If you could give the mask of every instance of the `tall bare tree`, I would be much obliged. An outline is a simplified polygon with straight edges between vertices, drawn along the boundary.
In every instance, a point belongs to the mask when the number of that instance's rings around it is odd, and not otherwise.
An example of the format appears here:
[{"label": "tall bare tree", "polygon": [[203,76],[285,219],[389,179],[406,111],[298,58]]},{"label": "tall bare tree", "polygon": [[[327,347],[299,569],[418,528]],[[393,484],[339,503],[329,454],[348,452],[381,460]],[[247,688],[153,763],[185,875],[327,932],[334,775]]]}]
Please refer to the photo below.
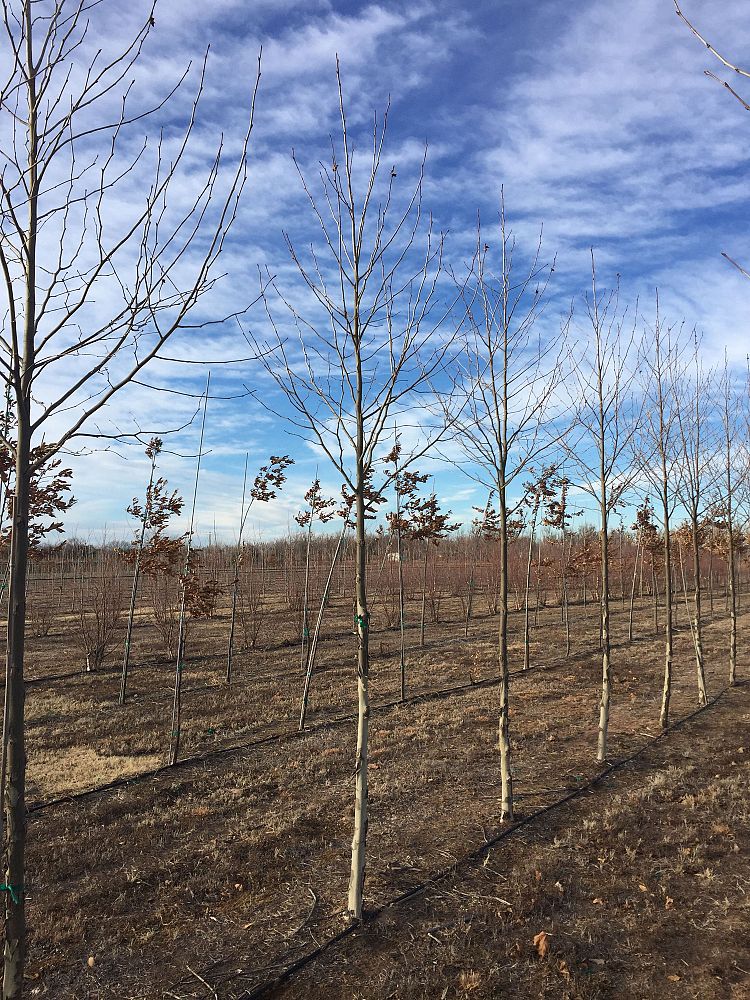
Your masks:
[{"label": "tall bare tree", "polygon": [[740,409],[732,371],[725,351],[724,366],[719,385],[722,439],[721,456],[721,468],[716,477],[716,490],[719,499],[718,508],[715,514],[723,524],[726,541],[724,546],[728,565],[727,574],[730,623],[729,646],[729,685],[735,685],[737,680],[737,645],[736,540],[736,500],[737,482],[741,477],[736,469],[738,465],[747,467],[747,447],[741,432]]},{"label": "tall bare tree", "polygon": [[672,556],[670,535],[671,521],[677,502],[677,493],[673,479],[677,456],[677,406],[676,393],[679,376],[680,344],[676,332],[662,324],[657,293],[655,323],[643,339],[639,368],[643,381],[643,419],[640,432],[636,440],[636,458],[642,475],[650,486],[659,496],[663,534],[665,597],[665,657],[660,718],[660,724],[664,729],[668,727],[672,682],[673,660],[673,587]]},{"label": "tall bare tree", "polygon": [[513,801],[510,720],[510,674],[508,648],[508,548],[514,504],[508,493],[533,461],[548,448],[555,437],[544,434],[546,420],[560,376],[557,337],[545,339],[535,327],[545,305],[545,293],[555,263],[542,261],[541,238],[530,261],[518,275],[514,265],[516,239],[507,228],[504,201],[501,193],[498,259],[498,271],[493,273],[489,245],[479,227],[476,254],[471,267],[469,281],[463,284],[467,315],[464,333],[464,360],[458,383],[466,394],[467,404],[458,423],[458,441],[466,461],[461,463],[468,476],[497,495],[497,534],[499,546],[499,618],[498,656],[500,677],[499,738],[501,773],[501,818],[509,821],[513,819]]},{"label": "tall bare tree", "polygon": [[[267,292],[270,339],[257,338],[254,345],[288,406],[290,431],[322,450],[342,478],[353,503],[355,538],[358,711],[355,775],[355,811],[348,902],[349,913],[357,920],[362,916],[368,820],[369,640],[370,615],[366,571],[368,542],[366,523],[396,471],[374,487],[371,478],[389,418],[403,428],[414,424],[406,415],[418,391],[427,391],[450,353],[451,337],[433,339],[437,285],[442,256],[442,238],[433,236],[431,221],[424,227],[421,206],[424,160],[416,184],[404,201],[398,201],[396,166],[382,168],[388,114],[374,121],[366,162],[360,166],[347,120],[340,71],[337,61],[340,141],[332,144],[330,163],[320,166],[321,195],[315,195],[295,159],[322,241],[304,254],[287,235],[288,250],[309,295],[309,309],[304,315],[275,281],[272,287],[293,335],[284,331]],[[399,473],[429,446],[422,435],[421,443],[399,457]]]},{"label": "tall bare tree", "polygon": [[679,400],[676,408],[679,457],[677,483],[677,491],[681,503],[687,512],[692,535],[691,546],[693,561],[693,593],[694,609],[692,632],[694,642],[699,705],[705,705],[707,700],[703,643],[702,610],[701,545],[704,533],[703,522],[707,505],[706,498],[713,474],[710,460],[713,450],[713,430],[709,423],[709,401],[713,388],[712,375],[703,370],[697,338],[695,338],[690,363],[675,389]]},{"label": "tall bare tree", "polygon": [[596,503],[599,517],[602,680],[599,713],[597,756],[599,763],[606,760],[612,678],[611,663],[610,591],[609,576],[609,532],[610,516],[631,484],[633,476],[631,445],[639,423],[639,418],[632,391],[635,372],[630,362],[634,355],[635,334],[626,332],[617,292],[599,290],[594,254],[592,250],[592,287],[585,299],[586,328],[572,332],[569,353],[572,375],[569,384],[574,393],[572,402],[576,409],[575,432],[570,436],[568,449],[571,460],[579,469],[579,485]]},{"label": "tall bare tree", "polygon": [[3,160],[0,170],[0,272],[4,297],[0,365],[17,416],[17,440],[1,440],[15,464],[7,672],[8,848],[3,998],[21,996],[25,951],[25,816],[24,663],[30,488],[42,458],[33,449],[43,436],[49,454],[71,446],[75,438],[91,432],[93,418],[155,358],[167,359],[163,349],[178,329],[209,325],[193,311],[217,279],[216,265],[231,226],[246,176],[245,155],[252,125],[253,98],[249,102],[249,124],[231,164],[220,141],[193,196],[171,199],[192,146],[206,65],[205,60],[181,136],[174,142],[163,133],[152,146],[142,137],[151,122],[157,130],[171,93],[151,107],[135,109],[131,79],[154,23],[154,6],[146,6],[140,29],[120,45],[100,36],[92,47],[98,5],[87,0],[5,0],[1,16],[4,36],[0,108]]}]

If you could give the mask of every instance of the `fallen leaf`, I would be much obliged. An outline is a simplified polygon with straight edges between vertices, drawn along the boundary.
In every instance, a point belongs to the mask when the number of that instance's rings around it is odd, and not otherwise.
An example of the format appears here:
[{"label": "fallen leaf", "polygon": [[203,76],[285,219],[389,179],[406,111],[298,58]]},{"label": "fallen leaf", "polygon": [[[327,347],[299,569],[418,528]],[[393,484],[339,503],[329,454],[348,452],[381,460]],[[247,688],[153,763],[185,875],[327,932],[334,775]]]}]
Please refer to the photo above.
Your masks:
[{"label": "fallen leaf", "polygon": [[538,882],[540,882],[542,878],[542,873],[540,870],[536,869],[534,873],[535,879]]},{"label": "fallen leaf", "polygon": [[549,940],[550,936],[547,931],[542,931],[533,937],[533,944],[537,951],[540,958],[545,958],[549,951]]},{"label": "fallen leaf", "polygon": [[562,895],[564,892],[564,888],[560,881],[557,881],[554,886],[555,890],[556,888]]},{"label": "fallen leaf", "polygon": [[671,974],[667,976],[667,978],[670,982],[677,982],[681,981],[681,976],[680,976],[676,974]]},{"label": "fallen leaf", "polygon": [[604,905],[605,900],[599,897],[595,897],[592,901],[593,904],[598,905]]},{"label": "fallen leaf", "polygon": [[90,955],[87,960],[87,963],[90,968],[94,967],[96,963],[95,957],[92,955]]},{"label": "fallen leaf", "polygon": [[559,970],[562,976],[567,979],[571,979],[571,974],[568,966],[566,960],[561,960],[558,965]]},{"label": "fallen leaf", "polygon": [[638,887],[641,892],[649,892],[648,888],[645,884],[641,883],[640,882]]},{"label": "fallen leaf", "polygon": [[674,907],[674,899],[671,897],[667,896],[666,899],[665,903],[665,907],[667,910],[675,908]]}]

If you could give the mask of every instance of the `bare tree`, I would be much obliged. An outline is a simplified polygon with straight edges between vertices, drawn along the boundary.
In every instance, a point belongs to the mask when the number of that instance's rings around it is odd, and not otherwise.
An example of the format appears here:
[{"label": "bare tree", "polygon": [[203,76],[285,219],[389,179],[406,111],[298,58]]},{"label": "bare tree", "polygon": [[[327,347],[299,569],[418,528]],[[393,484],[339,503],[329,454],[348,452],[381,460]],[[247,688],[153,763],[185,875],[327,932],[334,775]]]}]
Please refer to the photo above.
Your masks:
[{"label": "bare tree", "polygon": [[725,529],[725,548],[728,566],[727,574],[730,622],[729,647],[729,684],[734,685],[737,681],[737,618],[735,521],[738,453],[741,457],[741,464],[747,465],[747,446],[741,442],[740,413],[736,391],[725,350],[724,367],[720,382],[720,405],[722,430],[721,469],[716,478],[719,508],[716,512],[721,518]]},{"label": "bare tree", "polygon": [[[290,431],[313,444],[327,456],[352,497],[356,542],[356,607],[358,702],[354,829],[348,907],[355,920],[362,916],[368,814],[369,648],[369,612],[366,573],[367,546],[366,521],[389,481],[388,476],[376,490],[371,485],[371,476],[388,420],[404,414],[398,425],[410,424],[405,415],[418,390],[430,391],[430,379],[442,369],[450,348],[450,338],[430,340],[437,323],[433,314],[442,254],[442,238],[435,238],[429,223],[421,252],[417,250],[417,239],[422,230],[421,198],[423,171],[402,208],[397,206],[396,167],[385,170],[387,181],[381,183],[387,112],[381,124],[376,117],[363,179],[347,120],[339,67],[337,71],[341,133],[340,144],[332,143],[330,164],[320,166],[321,196],[314,195],[298,163],[300,177],[322,237],[320,248],[313,246],[305,256],[287,236],[287,246],[311,299],[309,312],[304,316],[274,282],[278,301],[297,334],[290,338],[281,331],[266,294],[271,335],[267,342],[254,341],[264,364],[290,408]],[[425,438],[398,464],[401,470],[429,447]]]},{"label": "bare tree", "polygon": [[708,437],[711,431],[708,422],[708,401],[713,388],[711,376],[703,371],[697,337],[694,342],[691,363],[675,390],[678,394],[677,417],[679,460],[677,482],[677,492],[682,505],[687,512],[692,535],[691,546],[693,561],[694,612],[692,627],[695,652],[699,705],[706,705],[707,699],[702,631],[702,599],[701,560],[702,524],[706,506],[705,497],[712,472],[710,461],[713,446]]},{"label": "bare tree", "polygon": [[594,499],[598,507],[601,579],[600,597],[601,615],[602,684],[599,711],[597,758],[600,763],[606,761],[611,689],[611,644],[609,566],[609,519],[632,480],[633,470],[628,461],[632,441],[638,426],[638,414],[631,394],[634,372],[628,365],[635,337],[623,330],[623,317],[618,313],[618,291],[602,291],[598,288],[594,254],[592,250],[592,289],[584,301],[588,332],[576,331],[576,343],[571,343],[569,353],[572,375],[570,384],[575,393],[572,401],[576,408],[576,430],[569,440],[569,456],[580,472],[580,487]]},{"label": "bare tree", "polygon": [[660,717],[660,724],[665,730],[669,723],[669,713],[672,684],[673,654],[673,598],[672,557],[670,537],[670,524],[677,502],[677,494],[673,478],[677,455],[676,431],[678,419],[676,393],[679,375],[678,367],[680,352],[678,340],[671,328],[662,326],[657,293],[655,324],[643,341],[639,368],[645,380],[643,387],[644,400],[643,419],[635,451],[640,470],[649,485],[659,496],[664,537],[665,621],[665,660]]},{"label": "bare tree", "polygon": [[467,581],[467,591],[466,610],[464,626],[464,638],[468,638],[470,621],[471,621],[476,583],[475,579],[477,558],[481,551],[481,540],[487,536],[492,536],[491,526],[492,521],[496,521],[496,513],[492,505],[493,490],[489,490],[487,501],[484,508],[474,507],[472,509],[482,516],[472,520],[470,538],[475,539],[475,544],[471,545],[472,556],[470,569]]},{"label": "bare tree", "polygon": [[459,422],[457,439],[468,463],[461,463],[465,472],[483,487],[497,495],[497,535],[499,543],[499,626],[498,655],[500,679],[499,736],[501,775],[501,818],[513,820],[513,799],[510,724],[510,675],[508,651],[508,548],[513,510],[508,491],[534,460],[550,446],[550,438],[544,435],[545,417],[560,377],[557,338],[545,340],[534,329],[544,305],[546,288],[555,264],[541,261],[541,238],[527,268],[517,277],[514,269],[515,239],[506,226],[504,199],[501,194],[498,273],[493,275],[489,247],[480,228],[469,280],[463,285],[467,312],[464,336],[465,361],[458,382],[468,401]]},{"label": "bare tree", "polygon": [[345,500],[343,507],[334,513],[342,518],[342,525],[334,551],[322,594],[315,626],[310,640],[307,656],[305,675],[298,728],[300,732],[304,731],[311,683],[316,660],[324,612],[328,604],[335,570],[343,547],[347,531],[352,526],[351,515],[354,498],[351,494]]},{"label": "bare tree", "polygon": [[78,596],[77,632],[85,657],[85,672],[92,672],[100,668],[113,644],[122,618],[123,606],[122,584],[117,565],[111,554],[105,550],[93,576],[81,578]]},{"label": "bare tree", "polygon": [[[89,19],[97,5],[84,0],[49,2],[5,0],[2,13],[6,57],[0,89],[0,131],[3,137],[3,162],[0,174],[0,269],[5,297],[0,361],[4,382],[9,385],[17,420],[17,441],[1,440],[15,462],[7,673],[8,849],[3,997],[12,999],[21,995],[25,954],[25,819],[24,654],[31,484],[44,459],[33,450],[46,429],[46,459],[91,431],[93,418],[155,358],[167,359],[164,347],[177,330],[209,324],[194,315],[195,306],[216,281],[216,265],[231,226],[246,176],[245,155],[252,125],[252,110],[234,162],[229,164],[221,141],[194,196],[177,211],[171,197],[190,149],[206,62],[181,136],[175,144],[163,134],[153,146],[137,137],[164,109],[171,94],[151,108],[134,109],[130,82],[154,22],[153,7],[147,7],[141,28],[115,52],[92,51],[88,43]],[[110,206],[128,184],[126,220],[118,230]]]}]

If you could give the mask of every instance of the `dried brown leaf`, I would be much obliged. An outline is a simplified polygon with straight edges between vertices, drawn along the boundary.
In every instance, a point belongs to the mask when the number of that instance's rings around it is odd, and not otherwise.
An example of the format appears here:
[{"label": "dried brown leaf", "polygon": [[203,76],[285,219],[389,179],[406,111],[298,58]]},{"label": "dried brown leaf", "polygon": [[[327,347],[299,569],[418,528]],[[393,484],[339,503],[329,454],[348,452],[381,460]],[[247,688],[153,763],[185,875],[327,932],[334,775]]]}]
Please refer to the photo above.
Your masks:
[{"label": "dried brown leaf", "polygon": [[548,953],[550,948],[549,941],[551,935],[545,931],[541,931],[533,937],[533,944],[537,951],[540,958],[545,958]]}]

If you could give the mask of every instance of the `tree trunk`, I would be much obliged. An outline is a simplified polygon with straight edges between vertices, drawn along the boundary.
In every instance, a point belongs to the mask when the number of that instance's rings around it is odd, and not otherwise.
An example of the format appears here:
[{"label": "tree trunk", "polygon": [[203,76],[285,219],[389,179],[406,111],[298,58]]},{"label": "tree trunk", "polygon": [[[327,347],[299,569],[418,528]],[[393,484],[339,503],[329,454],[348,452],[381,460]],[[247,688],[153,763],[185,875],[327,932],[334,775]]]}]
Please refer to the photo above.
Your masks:
[{"label": "tree trunk", "polygon": [[31,434],[31,382],[34,375],[36,323],[36,251],[39,228],[38,205],[39,194],[37,69],[33,49],[34,20],[31,2],[23,6],[28,104],[28,230],[25,240],[25,278],[22,360],[15,354],[13,367],[18,366],[18,381],[14,386],[16,396],[17,438],[15,461],[15,493],[13,511],[7,640],[6,684],[7,713],[3,744],[7,756],[8,784],[4,794],[7,813],[7,863],[5,883],[5,942],[2,999],[16,1000],[22,996],[26,952],[25,873],[26,820],[25,791],[26,771],[24,666],[29,535]]},{"label": "tree trunk", "polygon": [[500,698],[499,717],[499,743],[501,759],[501,820],[513,821],[513,791],[511,749],[509,718],[509,692],[510,678],[508,656],[508,540],[507,511],[504,480],[498,483],[500,528],[500,566],[499,593],[500,613],[499,637]]},{"label": "tree trunk", "polygon": [[424,648],[425,644],[425,627],[426,605],[426,597],[427,575],[429,547],[429,539],[425,538],[425,543],[423,567],[422,594],[421,614],[420,635],[420,648]]},{"label": "tree trunk", "polygon": [[402,554],[402,539],[400,519],[400,507],[397,505],[397,552],[399,587],[399,648],[400,670],[400,692],[401,702],[405,701],[406,695],[405,636],[405,599]]},{"label": "tree trunk", "polygon": [[[541,600],[541,541],[537,546],[536,573],[535,602],[535,607],[534,626],[538,626],[538,618]],[[545,603],[546,601],[546,589],[545,591]]]},{"label": "tree trunk", "polygon": [[237,602],[240,580],[240,570],[242,559],[242,538],[246,514],[245,503],[247,479],[248,455],[246,453],[243,478],[243,485],[240,512],[240,519],[237,544],[234,563],[234,571],[232,583],[232,594],[230,620],[230,628],[227,649],[227,660],[225,682],[231,685],[232,675],[234,641],[236,622]]},{"label": "tree trunk", "polygon": [[601,551],[601,635],[602,657],[602,686],[600,702],[597,761],[602,762],[606,760],[611,691],[610,634],[609,582],[608,515],[606,484],[604,469],[604,455],[602,450],[601,463],[601,527],[600,531]]},{"label": "tree trunk", "polygon": [[26,619],[26,588],[29,542],[29,471],[30,449],[29,408],[25,400],[19,407],[15,494],[13,505],[8,631],[7,636],[7,727],[4,737],[7,753],[8,784],[5,795],[7,815],[7,864],[5,882],[5,935],[3,1000],[21,997],[26,953],[26,928],[24,883],[26,830],[25,786],[26,764],[24,714],[25,706],[24,658]]},{"label": "tree trunk", "polygon": [[357,742],[355,773],[355,809],[350,878],[348,896],[348,907],[352,916],[358,920],[362,918],[368,820],[368,740],[370,709],[369,700],[369,613],[367,603],[366,566],[365,503],[364,497],[365,477],[362,455],[362,430],[360,422],[358,429],[356,510],[356,584],[358,647],[357,669],[358,679],[358,709]]},{"label": "tree trunk", "polygon": [[737,606],[735,576],[735,552],[732,515],[730,511],[728,519],[728,548],[730,607],[730,630],[729,653],[729,684],[733,687],[736,683],[737,639]]},{"label": "tree trunk", "polygon": [[562,577],[563,599],[564,618],[566,645],[566,658],[570,657],[571,645],[569,610],[569,601],[567,581],[567,561],[565,533],[563,529],[563,554]]},{"label": "tree trunk", "polygon": [[633,626],[634,608],[636,589],[637,575],[640,546],[640,531],[636,540],[636,549],[634,561],[633,575],[631,589],[629,615],[628,636],[629,642],[633,642]]},{"label": "tree trunk", "polygon": [[707,698],[703,649],[702,642],[701,578],[699,528],[697,510],[693,509],[691,513],[694,581],[694,635],[699,706],[707,705]]},{"label": "tree trunk", "polygon": [[536,511],[530,535],[528,548],[525,586],[524,609],[524,637],[523,642],[524,646],[523,669],[528,670],[530,663],[530,612],[529,603],[531,576],[533,557],[534,528],[536,516]]},{"label": "tree trunk", "polygon": [[396,511],[396,534],[399,590],[399,659],[400,681],[400,700],[405,702],[406,694],[405,635],[405,605],[402,540],[401,507],[401,483],[399,476],[398,458],[399,454],[397,429],[394,424],[394,434],[397,446],[395,450],[395,489]]},{"label": "tree trunk", "polygon": [[303,602],[301,638],[301,650],[300,669],[303,673],[306,668],[306,654],[308,650],[309,636],[308,604],[309,600],[309,580],[310,558],[312,525],[314,514],[314,509],[311,503],[310,516],[310,520],[308,527],[306,546],[305,572]]},{"label": "tree trunk", "polygon": [[731,456],[732,445],[727,402],[726,424],[727,428],[725,465],[727,494],[726,498],[727,512],[727,550],[730,612],[729,663],[729,686],[734,686],[736,682],[737,626],[737,599],[735,583],[735,552],[733,518],[733,490]]},{"label": "tree trunk", "polygon": [[665,657],[664,676],[660,717],[660,726],[665,730],[669,724],[669,714],[671,695],[673,656],[673,613],[672,590],[672,574],[669,513],[665,457],[662,452],[662,505],[664,529],[664,561],[665,583]]}]

